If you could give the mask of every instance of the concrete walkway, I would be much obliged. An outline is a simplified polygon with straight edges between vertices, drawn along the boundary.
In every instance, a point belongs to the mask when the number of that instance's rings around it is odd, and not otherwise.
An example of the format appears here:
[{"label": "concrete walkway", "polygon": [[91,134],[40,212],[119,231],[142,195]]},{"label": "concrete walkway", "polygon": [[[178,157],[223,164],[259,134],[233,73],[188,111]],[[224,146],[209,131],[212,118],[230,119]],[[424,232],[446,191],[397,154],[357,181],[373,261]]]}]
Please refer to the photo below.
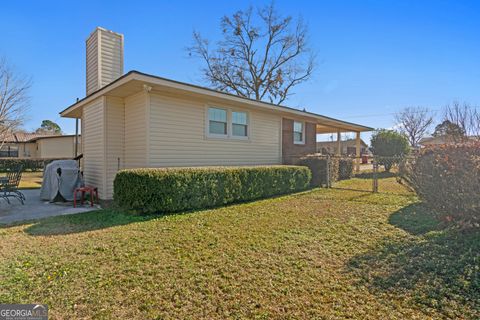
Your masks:
[{"label": "concrete walkway", "polygon": [[10,198],[10,205],[4,199],[0,198],[0,224],[8,224],[21,221],[38,219],[47,217],[72,214],[86,212],[99,209],[98,205],[90,208],[89,204],[80,207],[74,208],[72,202],[60,203],[51,203],[40,199],[40,189],[33,189],[29,190],[22,190],[22,192],[26,198],[25,204],[23,205],[16,199]]}]

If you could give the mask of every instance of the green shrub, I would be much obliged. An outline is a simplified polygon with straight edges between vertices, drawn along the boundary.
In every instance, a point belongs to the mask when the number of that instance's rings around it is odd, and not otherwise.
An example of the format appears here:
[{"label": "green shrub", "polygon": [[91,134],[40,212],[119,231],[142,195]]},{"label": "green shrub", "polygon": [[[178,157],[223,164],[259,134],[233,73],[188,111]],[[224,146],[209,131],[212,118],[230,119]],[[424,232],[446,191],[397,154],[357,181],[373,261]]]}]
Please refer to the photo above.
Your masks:
[{"label": "green shrub", "polygon": [[383,165],[386,171],[390,171],[393,165],[397,164],[399,162],[395,159],[402,159],[403,156],[409,153],[410,149],[408,140],[405,135],[392,130],[381,129],[377,131],[372,135],[371,140],[371,148],[373,153],[377,158],[378,164]]},{"label": "green shrub", "polygon": [[471,143],[473,144],[447,145],[427,148],[421,152],[414,162],[402,167],[402,173],[406,176],[406,180],[424,202],[435,210],[448,222],[453,222],[466,227],[474,225],[478,226],[480,222],[480,143]]},{"label": "green shrub", "polygon": [[56,159],[41,159],[21,158],[0,158],[0,172],[4,172],[11,168],[17,167],[21,164],[25,171],[31,171],[35,172],[38,171],[43,170],[45,166]]},{"label": "green shrub", "polygon": [[[333,182],[338,180],[339,166],[339,158],[327,156],[314,154],[310,155],[307,155],[301,158],[299,164],[305,166],[309,168],[312,174],[312,178],[310,184],[313,188],[314,187],[328,186],[328,179]],[[329,169],[327,175],[327,163]]]},{"label": "green shrub", "polygon": [[133,169],[119,171],[116,176],[114,182],[114,199],[117,204],[124,208],[147,213],[162,212],[171,212],[220,206],[237,202],[247,201],[300,191],[307,188],[311,178],[311,174],[307,167],[296,166],[258,166],[254,167],[219,167],[185,168]]},{"label": "green shrub", "polygon": [[353,159],[349,158],[341,158],[339,159],[338,170],[338,180],[343,180],[350,179],[353,177],[354,169],[354,163]]}]

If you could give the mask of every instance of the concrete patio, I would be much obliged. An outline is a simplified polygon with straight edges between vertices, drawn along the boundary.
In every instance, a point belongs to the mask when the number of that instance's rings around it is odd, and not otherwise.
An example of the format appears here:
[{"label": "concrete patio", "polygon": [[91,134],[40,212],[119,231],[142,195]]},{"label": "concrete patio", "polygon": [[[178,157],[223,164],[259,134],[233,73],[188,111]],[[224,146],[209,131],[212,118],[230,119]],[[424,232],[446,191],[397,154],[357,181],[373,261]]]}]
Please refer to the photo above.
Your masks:
[{"label": "concrete patio", "polygon": [[60,203],[51,203],[40,199],[40,189],[33,189],[29,190],[22,190],[22,192],[26,198],[25,204],[23,205],[16,199],[10,199],[10,205],[5,200],[0,198],[0,224],[8,224],[21,221],[32,220],[54,216],[73,214],[87,212],[100,209],[96,206],[92,207],[88,204],[74,208],[72,202]]}]

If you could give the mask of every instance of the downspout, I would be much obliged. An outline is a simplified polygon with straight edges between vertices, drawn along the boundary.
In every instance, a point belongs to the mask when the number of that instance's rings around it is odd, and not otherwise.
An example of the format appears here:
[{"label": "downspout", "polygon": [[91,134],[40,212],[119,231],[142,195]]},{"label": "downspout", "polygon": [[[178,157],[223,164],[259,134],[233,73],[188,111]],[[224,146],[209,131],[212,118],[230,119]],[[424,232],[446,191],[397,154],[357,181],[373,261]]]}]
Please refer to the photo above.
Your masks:
[{"label": "downspout", "polygon": [[78,155],[78,134],[79,124],[79,120],[80,119],[76,118],[75,135],[75,140],[74,155],[75,159]]},{"label": "downspout", "polygon": [[[75,159],[78,155],[78,137],[79,123],[79,119],[77,118],[75,118],[76,122],[75,131],[75,139],[74,154]],[[77,99],[77,103],[79,101],[78,97]]]}]

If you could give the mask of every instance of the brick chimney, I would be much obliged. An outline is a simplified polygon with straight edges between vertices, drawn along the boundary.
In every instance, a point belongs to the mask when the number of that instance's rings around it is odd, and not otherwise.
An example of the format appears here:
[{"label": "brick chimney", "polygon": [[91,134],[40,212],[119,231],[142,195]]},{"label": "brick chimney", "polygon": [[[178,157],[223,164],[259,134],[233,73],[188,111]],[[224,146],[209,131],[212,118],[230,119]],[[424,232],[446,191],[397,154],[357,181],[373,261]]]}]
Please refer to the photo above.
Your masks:
[{"label": "brick chimney", "polygon": [[123,75],[123,47],[124,39],[123,35],[100,27],[97,27],[90,35],[86,41],[86,92],[87,96],[112,82]]}]

